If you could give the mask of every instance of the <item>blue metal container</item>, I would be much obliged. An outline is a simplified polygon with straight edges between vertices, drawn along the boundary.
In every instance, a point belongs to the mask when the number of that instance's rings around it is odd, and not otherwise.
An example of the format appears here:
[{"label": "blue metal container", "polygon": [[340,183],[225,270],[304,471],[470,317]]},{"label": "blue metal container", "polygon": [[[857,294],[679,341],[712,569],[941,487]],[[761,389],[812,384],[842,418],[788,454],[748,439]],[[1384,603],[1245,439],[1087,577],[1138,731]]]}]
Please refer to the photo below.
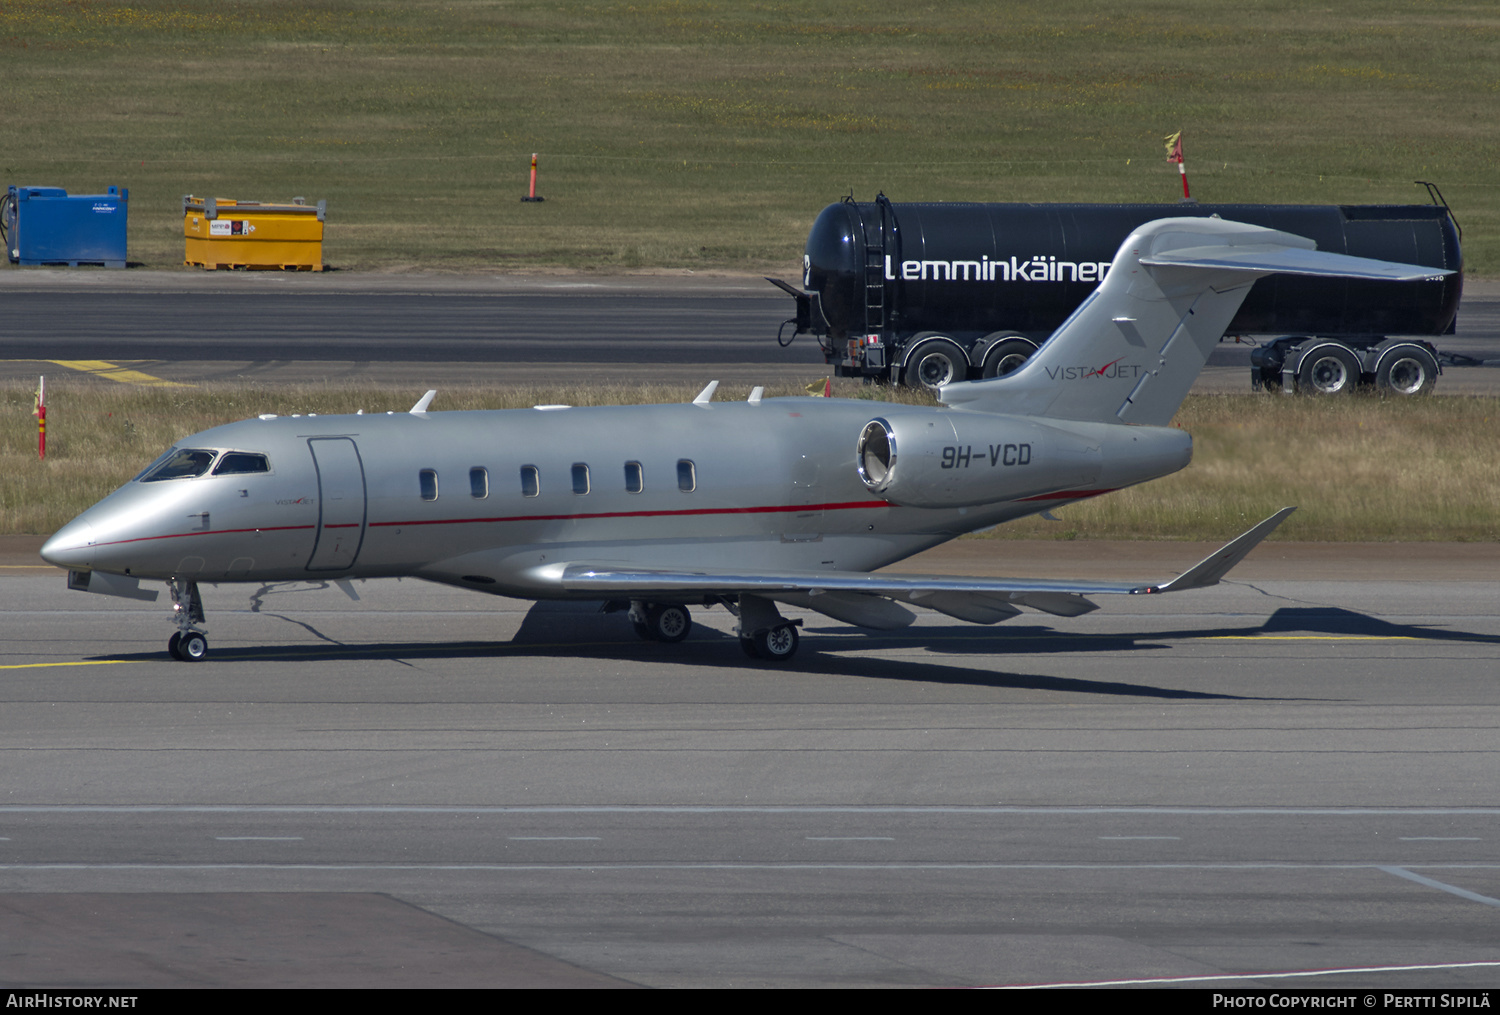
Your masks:
[{"label": "blue metal container", "polygon": [[70,195],[62,188],[17,186],[11,185],[0,212],[0,222],[9,262],[24,265],[98,265],[111,268],[125,268],[128,204],[128,191],[112,185],[101,195]]}]

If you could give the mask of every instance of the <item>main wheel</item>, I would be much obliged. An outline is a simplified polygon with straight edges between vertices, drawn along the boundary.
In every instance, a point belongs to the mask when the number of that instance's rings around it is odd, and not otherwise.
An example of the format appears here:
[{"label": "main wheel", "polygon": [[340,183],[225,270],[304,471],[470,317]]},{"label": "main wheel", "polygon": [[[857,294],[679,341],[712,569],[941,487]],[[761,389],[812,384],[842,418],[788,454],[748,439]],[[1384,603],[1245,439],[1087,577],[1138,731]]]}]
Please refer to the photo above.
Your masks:
[{"label": "main wheel", "polygon": [[775,662],[784,661],[791,658],[797,651],[800,639],[797,628],[791,623],[754,635],[754,647],[761,658]]},{"label": "main wheel", "polygon": [[205,636],[197,632],[188,632],[180,638],[178,645],[178,656],[182,661],[195,662],[203,660],[207,656],[208,646]]},{"label": "main wheel", "polygon": [[650,636],[655,640],[670,643],[680,642],[688,636],[692,627],[691,617],[687,606],[672,604],[652,604],[647,611],[646,625],[650,631]]},{"label": "main wheel", "polygon": [[967,376],[968,362],[963,350],[952,340],[945,338],[936,338],[922,343],[914,355],[907,363],[903,374],[904,382],[908,387],[921,387],[934,391],[946,384],[964,380]]},{"label": "main wheel", "polygon": [[1415,344],[1403,344],[1386,350],[1377,369],[1376,382],[1379,389],[1403,396],[1412,396],[1429,393],[1434,386],[1438,371],[1437,362],[1427,350]]},{"label": "main wheel", "polygon": [[1007,375],[1022,366],[1036,350],[1037,346],[1025,338],[1015,337],[1001,340],[992,345],[986,353],[981,372],[984,379]]},{"label": "main wheel", "polygon": [[1326,395],[1338,395],[1350,393],[1359,382],[1361,372],[1359,363],[1352,352],[1342,345],[1326,344],[1315,348],[1302,359],[1297,376],[1299,389],[1313,394]]}]

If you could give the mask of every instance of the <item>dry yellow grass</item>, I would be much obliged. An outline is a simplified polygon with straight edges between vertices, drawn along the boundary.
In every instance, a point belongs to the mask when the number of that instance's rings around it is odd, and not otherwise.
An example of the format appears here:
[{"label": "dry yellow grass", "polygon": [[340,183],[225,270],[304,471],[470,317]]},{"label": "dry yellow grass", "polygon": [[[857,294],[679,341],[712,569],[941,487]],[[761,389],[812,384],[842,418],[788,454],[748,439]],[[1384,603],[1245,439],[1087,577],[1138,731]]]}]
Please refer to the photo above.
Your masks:
[{"label": "dry yellow grass", "polygon": [[[1490,541],[1500,537],[1500,399],[1441,396],[1414,400],[1357,397],[1338,400],[1238,395],[1189,397],[1175,421],[1195,436],[1193,465],[1176,476],[1061,509],[1058,522],[1030,518],[992,531],[997,538],[1219,539],[1291,503],[1302,508],[1276,535],[1293,540]],[[21,383],[0,387],[0,533],[48,533],[119,485],[179,438],[221,423],[265,412],[289,413],[407,410],[418,393],[343,386],[146,388],[88,383],[49,390],[49,456],[38,462],[32,390]],[[436,409],[514,408],[559,401],[579,405],[685,401],[696,393],[690,387],[445,388]],[[840,382],[837,395],[920,402],[927,396]],[[749,389],[725,386],[720,398],[744,398]],[[788,388],[766,392],[770,397],[804,393]]]}]

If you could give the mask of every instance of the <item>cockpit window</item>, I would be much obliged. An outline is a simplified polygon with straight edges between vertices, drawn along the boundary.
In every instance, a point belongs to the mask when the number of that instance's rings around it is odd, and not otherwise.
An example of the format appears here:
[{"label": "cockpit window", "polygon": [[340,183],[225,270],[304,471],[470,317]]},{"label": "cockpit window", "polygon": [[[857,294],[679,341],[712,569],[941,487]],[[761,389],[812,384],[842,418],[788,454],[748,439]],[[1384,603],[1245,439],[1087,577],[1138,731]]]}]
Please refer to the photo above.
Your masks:
[{"label": "cockpit window", "polygon": [[206,473],[216,454],[214,450],[194,449],[174,449],[162,458],[140,478],[140,482],[154,482],[198,477]]},{"label": "cockpit window", "polygon": [[158,466],[166,461],[176,453],[177,448],[171,448],[149,464],[137,474],[133,477],[132,481],[141,481],[149,474],[153,472]]},{"label": "cockpit window", "polygon": [[266,473],[270,471],[267,457],[263,454],[238,452],[226,452],[221,458],[213,471],[213,475],[238,475],[258,473]]}]

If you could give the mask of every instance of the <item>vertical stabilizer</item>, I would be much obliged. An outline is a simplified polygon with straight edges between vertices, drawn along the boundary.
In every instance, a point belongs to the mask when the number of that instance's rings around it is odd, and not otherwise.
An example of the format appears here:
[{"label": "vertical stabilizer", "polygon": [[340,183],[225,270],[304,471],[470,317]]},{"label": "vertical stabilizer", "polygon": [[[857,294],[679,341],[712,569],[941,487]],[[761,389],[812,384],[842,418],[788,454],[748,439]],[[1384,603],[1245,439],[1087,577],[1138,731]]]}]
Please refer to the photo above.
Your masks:
[{"label": "vertical stabilizer", "polygon": [[1272,273],[1414,281],[1452,272],[1320,252],[1311,240],[1276,230],[1213,218],[1158,219],[1135,230],[1121,246],[1103,282],[1021,368],[1003,378],[947,385],[940,393],[942,402],[965,409],[1077,420],[1162,425],[1169,423],[1256,279]]}]

